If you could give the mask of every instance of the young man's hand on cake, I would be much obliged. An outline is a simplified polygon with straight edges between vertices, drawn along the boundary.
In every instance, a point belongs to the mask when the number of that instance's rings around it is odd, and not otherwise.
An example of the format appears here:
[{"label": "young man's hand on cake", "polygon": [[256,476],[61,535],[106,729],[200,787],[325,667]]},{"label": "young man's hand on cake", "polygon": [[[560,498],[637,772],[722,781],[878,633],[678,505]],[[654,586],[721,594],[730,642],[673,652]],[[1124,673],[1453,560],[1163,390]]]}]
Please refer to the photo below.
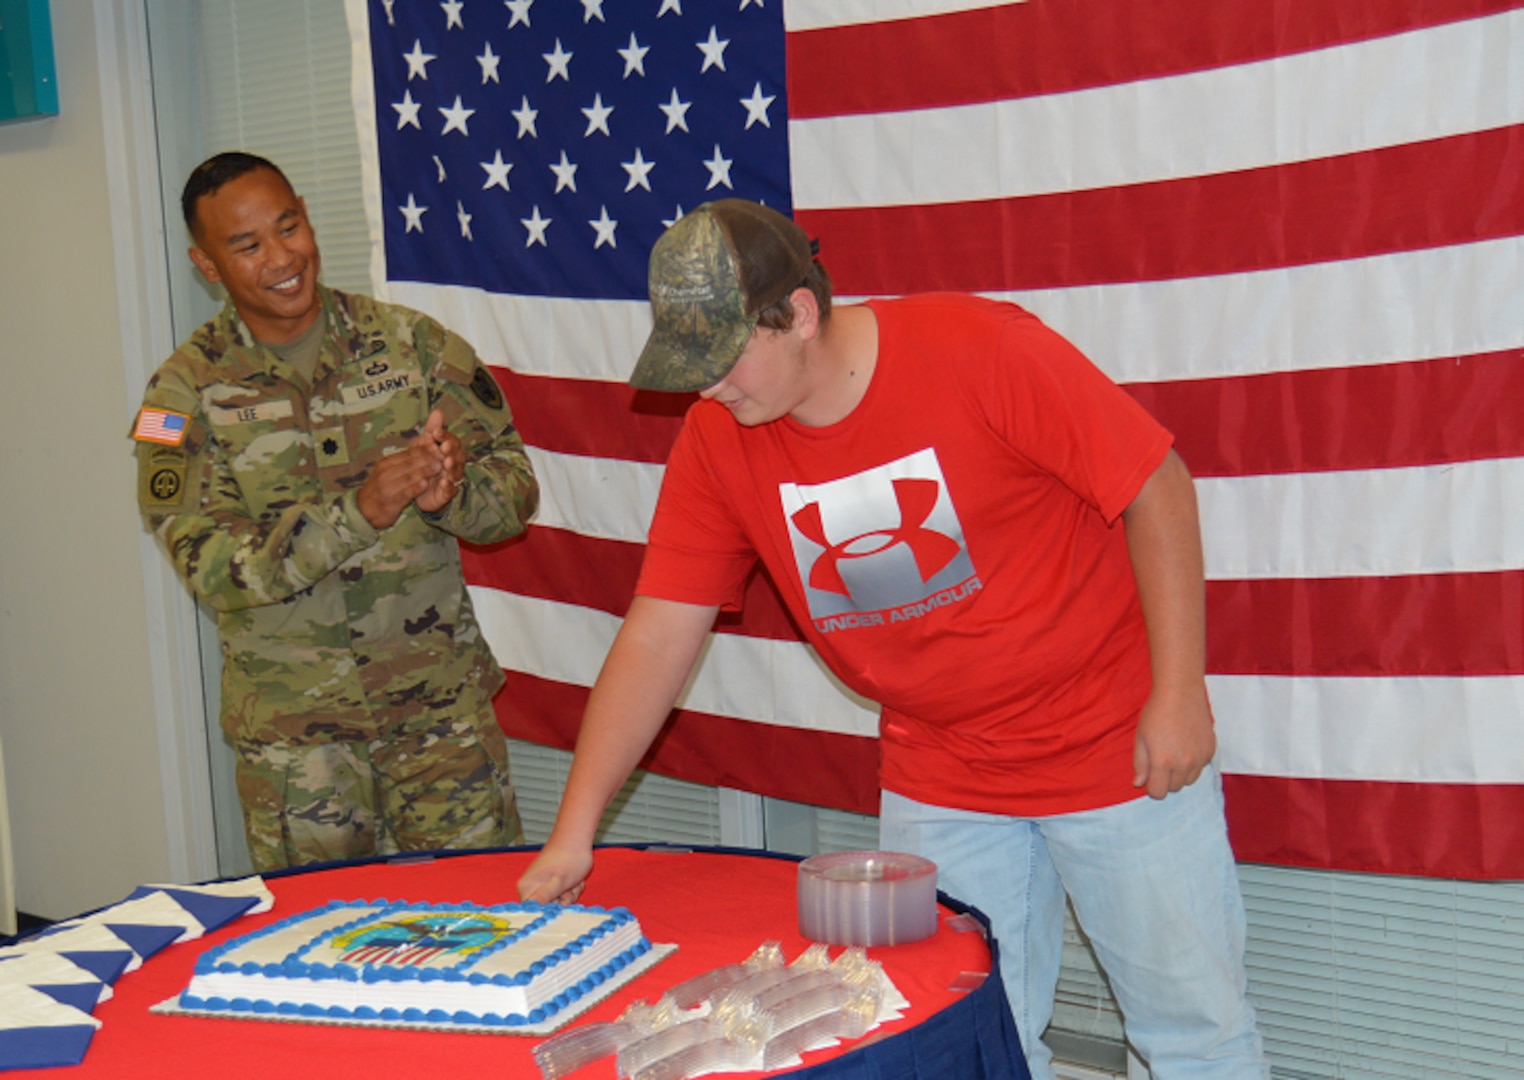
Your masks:
[{"label": "young man's hand on cake", "polygon": [[517,883],[521,900],[543,903],[573,904],[582,893],[586,878],[592,867],[592,852],[586,848],[564,851],[547,844]]}]

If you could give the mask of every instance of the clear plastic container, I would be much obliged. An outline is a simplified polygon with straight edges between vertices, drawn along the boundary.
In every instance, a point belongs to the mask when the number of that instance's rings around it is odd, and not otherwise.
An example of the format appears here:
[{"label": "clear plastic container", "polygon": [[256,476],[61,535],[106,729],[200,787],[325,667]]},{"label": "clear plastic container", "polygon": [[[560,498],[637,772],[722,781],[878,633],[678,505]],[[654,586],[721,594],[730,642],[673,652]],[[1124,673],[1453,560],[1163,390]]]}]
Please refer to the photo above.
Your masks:
[{"label": "clear plastic container", "polygon": [[850,946],[894,945],[920,940],[933,934],[937,926],[936,867],[932,861],[911,854],[877,851],[857,851],[816,855],[801,862],[798,873],[798,916],[800,933],[811,941]]}]

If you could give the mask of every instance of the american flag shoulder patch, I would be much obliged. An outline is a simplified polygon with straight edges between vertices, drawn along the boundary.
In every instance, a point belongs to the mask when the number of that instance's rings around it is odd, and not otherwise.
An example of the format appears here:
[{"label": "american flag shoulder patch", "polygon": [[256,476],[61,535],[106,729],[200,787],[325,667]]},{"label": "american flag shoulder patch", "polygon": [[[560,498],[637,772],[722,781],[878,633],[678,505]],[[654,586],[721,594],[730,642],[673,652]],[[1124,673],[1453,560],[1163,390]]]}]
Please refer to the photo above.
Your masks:
[{"label": "american flag shoulder patch", "polygon": [[184,440],[189,420],[187,415],[172,411],[145,406],[141,408],[133,430],[133,438],[139,441],[159,443],[164,445],[179,446]]}]

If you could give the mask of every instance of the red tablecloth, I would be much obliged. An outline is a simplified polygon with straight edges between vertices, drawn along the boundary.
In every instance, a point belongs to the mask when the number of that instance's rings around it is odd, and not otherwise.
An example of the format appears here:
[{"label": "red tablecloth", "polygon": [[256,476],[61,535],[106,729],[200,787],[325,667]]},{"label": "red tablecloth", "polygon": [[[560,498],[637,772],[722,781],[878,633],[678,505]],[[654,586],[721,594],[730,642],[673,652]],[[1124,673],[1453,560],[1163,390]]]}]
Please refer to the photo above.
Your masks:
[{"label": "red tablecloth", "polygon": [[[81,1066],[16,1073],[17,1077],[51,1075],[81,1080],[99,1078],[257,1077],[261,1080],[363,1076],[448,1076],[539,1077],[530,1052],[540,1039],[526,1036],[375,1030],[285,1022],[156,1015],[148,1008],[177,994],[188,984],[197,956],[216,943],[333,899],[375,899],[492,904],[516,900],[515,884],[534,852],[517,850],[412,861],[364,863],[268,879],[276,906],[265,914],[244,917],[199,940],[169,946],[117,982],[114,997],[94,1011],[102,1023]],[[595,869],[581,903],[630,908],[652,941],[677,943],[678,951],[574,1021],[614,1019],[635,999],[655,1000],[667,987],[721,964],[739,962],[765,941],[778,940],[790,961],[809,945],[797,932],[795,895],[797,862],[758,855],[723,851],[685,852],[604,847],[597,853]],[[962,973],[989,971],[990,953],[980,933],[956,930],[946,908],[935,935],[918,943],[869,950],[912,1004],[904,1018],[876,1029],[857,1045],[913,1028],[967,996],[951,987]],[[578,1080],[607,1080],[617,1075],[611,1058],[576,1073]],[[850,1045],[807,1055],[806,1067],[850,1052]]]}]

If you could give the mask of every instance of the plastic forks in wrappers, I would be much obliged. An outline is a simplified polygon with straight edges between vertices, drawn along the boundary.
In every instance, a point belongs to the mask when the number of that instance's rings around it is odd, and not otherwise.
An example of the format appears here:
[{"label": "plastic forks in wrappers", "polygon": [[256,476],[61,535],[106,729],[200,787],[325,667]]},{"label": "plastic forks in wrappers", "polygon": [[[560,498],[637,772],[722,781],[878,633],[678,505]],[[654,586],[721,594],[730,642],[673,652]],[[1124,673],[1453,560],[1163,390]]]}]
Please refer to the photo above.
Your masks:
[{"label": "plastic forks in wrappers", "polygon": [[778,942],[767,942],[743,963],[719,966],[674,986],[653,1005],[638,1001],[616,1021],[587,1024],[553,1036],[533,1051],[544,1080],[557,1080],[602,1057],[616,1056],[619,1076],[631,1080],[684,1080],[720,1070],[775,1068],[797,1059],[803,1051],[860,1036],[879,1022],[886,981],[880,965],[868,959],[862,948],[848,949],[832,963],[825,945],[814,945],[787,967]]}]

